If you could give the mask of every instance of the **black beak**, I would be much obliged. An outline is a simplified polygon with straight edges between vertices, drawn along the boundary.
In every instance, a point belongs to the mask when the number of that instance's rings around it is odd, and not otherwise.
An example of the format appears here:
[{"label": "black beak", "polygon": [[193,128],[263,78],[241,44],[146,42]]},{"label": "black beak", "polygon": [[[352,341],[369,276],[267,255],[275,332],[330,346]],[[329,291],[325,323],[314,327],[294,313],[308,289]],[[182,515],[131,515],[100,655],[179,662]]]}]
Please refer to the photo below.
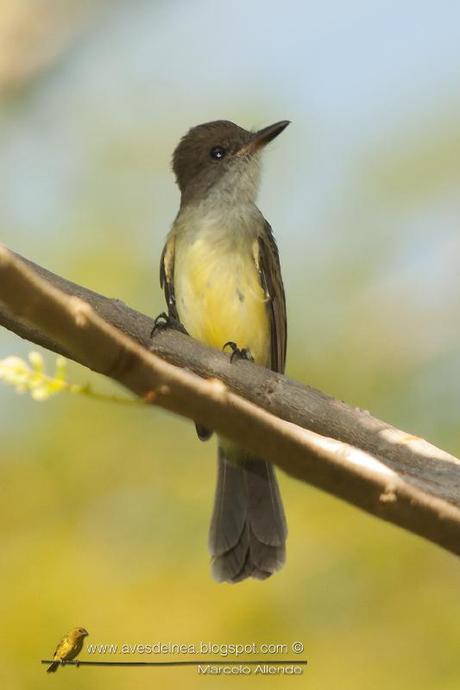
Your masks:
[{"label": "black beak", "polygon": [[252,154],[264,147],[281,133],[291,122],[287,120],[284,120],[266,127],[254,133],[251,137],[248,143],[247,143],[239,150],[237,155],[243,155]]}]

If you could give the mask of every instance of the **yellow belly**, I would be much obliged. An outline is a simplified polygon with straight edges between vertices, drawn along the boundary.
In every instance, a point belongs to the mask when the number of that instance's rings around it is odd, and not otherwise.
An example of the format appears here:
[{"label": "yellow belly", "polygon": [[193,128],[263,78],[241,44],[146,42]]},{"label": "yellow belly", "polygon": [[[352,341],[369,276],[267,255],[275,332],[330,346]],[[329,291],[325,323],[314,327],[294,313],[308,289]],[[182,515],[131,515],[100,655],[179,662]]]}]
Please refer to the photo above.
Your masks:
[{"label": "yellow belly", "polygon": [[197,239],[192,243],[185,242],[176,244],[174,280],[177,311],[181,322],[192,337],[219,349],[228,341],[233,341],[241,348],[248,348],[256,362],[264,366],[269,366],[270,336],[270,329],[266,306],[266,298],[260,283],[259,275],[249,246],[224,246],[220,243],[206,239]]}]

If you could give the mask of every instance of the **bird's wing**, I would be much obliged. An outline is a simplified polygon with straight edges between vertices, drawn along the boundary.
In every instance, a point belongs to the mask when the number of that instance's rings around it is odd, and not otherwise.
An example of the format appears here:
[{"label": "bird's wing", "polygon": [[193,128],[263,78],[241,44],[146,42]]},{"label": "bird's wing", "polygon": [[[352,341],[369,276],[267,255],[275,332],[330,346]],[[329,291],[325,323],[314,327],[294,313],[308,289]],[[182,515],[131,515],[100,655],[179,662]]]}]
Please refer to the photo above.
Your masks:
[{"label": "bird's wing", "polygon": [[65,636],[58,644],[55,651],[53,659],[65,659],[68,653],[72,648],[73,644],[69,637]]},{"label": "bird's wing", "polygon": [[85,638],[81,637],[76,640],[73,641],[72,647],[67,654],[66,657],[69,660],[74,659],[80,652],[83,646],[84,639]]},{"label": "bird's wing", "polygon": [[[160,263],[160,286],[163,288],[167,304],[169,317],[180,323],[179,316],[177,311],[174,284],[175,239],[175,235],[170,235],[168,238],[162,253]],[[201,425],[195,422],[197,434],[200,440],[204,441],[209,439],[213,433]]]},{"label": "bird's wing", "polygon": [[266,295],[267,303],[267,309],[270,320],[271,336],[271,369],[278,372],[284,373],[286,356],[287,336],[287,324],[285,295],[281,275],[279,256],[278,251],[271,227],[268,222],[265,222],[264,231],[259,235],[255,259],[259,272],[261,283]]},{"label": "bird's wing", "polygon": [[167,240],[162,253],[160,263],[160,284],[164,291],[167,304],[168,312],[169,316],[177,321],[179,321],[176,304],[174,285],[174,271],[175,249],[175,238],[172,234]]}]

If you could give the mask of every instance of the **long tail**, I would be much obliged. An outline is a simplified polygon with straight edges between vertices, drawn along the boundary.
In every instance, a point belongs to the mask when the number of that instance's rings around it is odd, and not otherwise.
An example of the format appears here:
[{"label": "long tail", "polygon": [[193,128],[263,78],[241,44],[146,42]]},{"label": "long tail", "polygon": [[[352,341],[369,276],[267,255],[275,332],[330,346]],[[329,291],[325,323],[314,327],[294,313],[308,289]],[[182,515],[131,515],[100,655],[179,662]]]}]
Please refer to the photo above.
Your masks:
[{"label": "long tail", "polygon": [[212,569],[215,579],[222,582],[238,582],[248,577],[264,579],[282,567],[285,560],[285,545],[287,533],[286,519],[276,478],[272,466],[263,460],[253,459],[236,464],[227,460],[221,447],[219,447],[218,462],[218,475],[214,506],[209,536],[209,546],[212,557]]},{"label": "long tail", "polygon": [[51,663],[47,670],[48,673],[52,673],[56,672],[56,671],[60,664],[59,665],[59,661],[54,661],[56,662]]}]

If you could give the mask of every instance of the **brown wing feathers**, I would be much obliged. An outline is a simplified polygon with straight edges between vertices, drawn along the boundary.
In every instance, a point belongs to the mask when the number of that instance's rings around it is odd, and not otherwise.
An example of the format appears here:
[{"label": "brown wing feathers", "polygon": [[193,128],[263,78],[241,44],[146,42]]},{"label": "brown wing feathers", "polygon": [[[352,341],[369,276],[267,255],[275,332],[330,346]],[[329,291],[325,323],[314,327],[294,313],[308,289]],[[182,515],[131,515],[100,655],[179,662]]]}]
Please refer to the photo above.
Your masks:
[{"label": "brown wing feathers", "polygon": [[278,372],[284,373],[286,356],[287,334],[286,303],[281,274],[278,250],[272,233],[271,226],[266,221],[264,234],[258,238],[258,267],[261,279],[261,283],[267,296],[267,307],[270,319],[271,335],[271,369]]}]

